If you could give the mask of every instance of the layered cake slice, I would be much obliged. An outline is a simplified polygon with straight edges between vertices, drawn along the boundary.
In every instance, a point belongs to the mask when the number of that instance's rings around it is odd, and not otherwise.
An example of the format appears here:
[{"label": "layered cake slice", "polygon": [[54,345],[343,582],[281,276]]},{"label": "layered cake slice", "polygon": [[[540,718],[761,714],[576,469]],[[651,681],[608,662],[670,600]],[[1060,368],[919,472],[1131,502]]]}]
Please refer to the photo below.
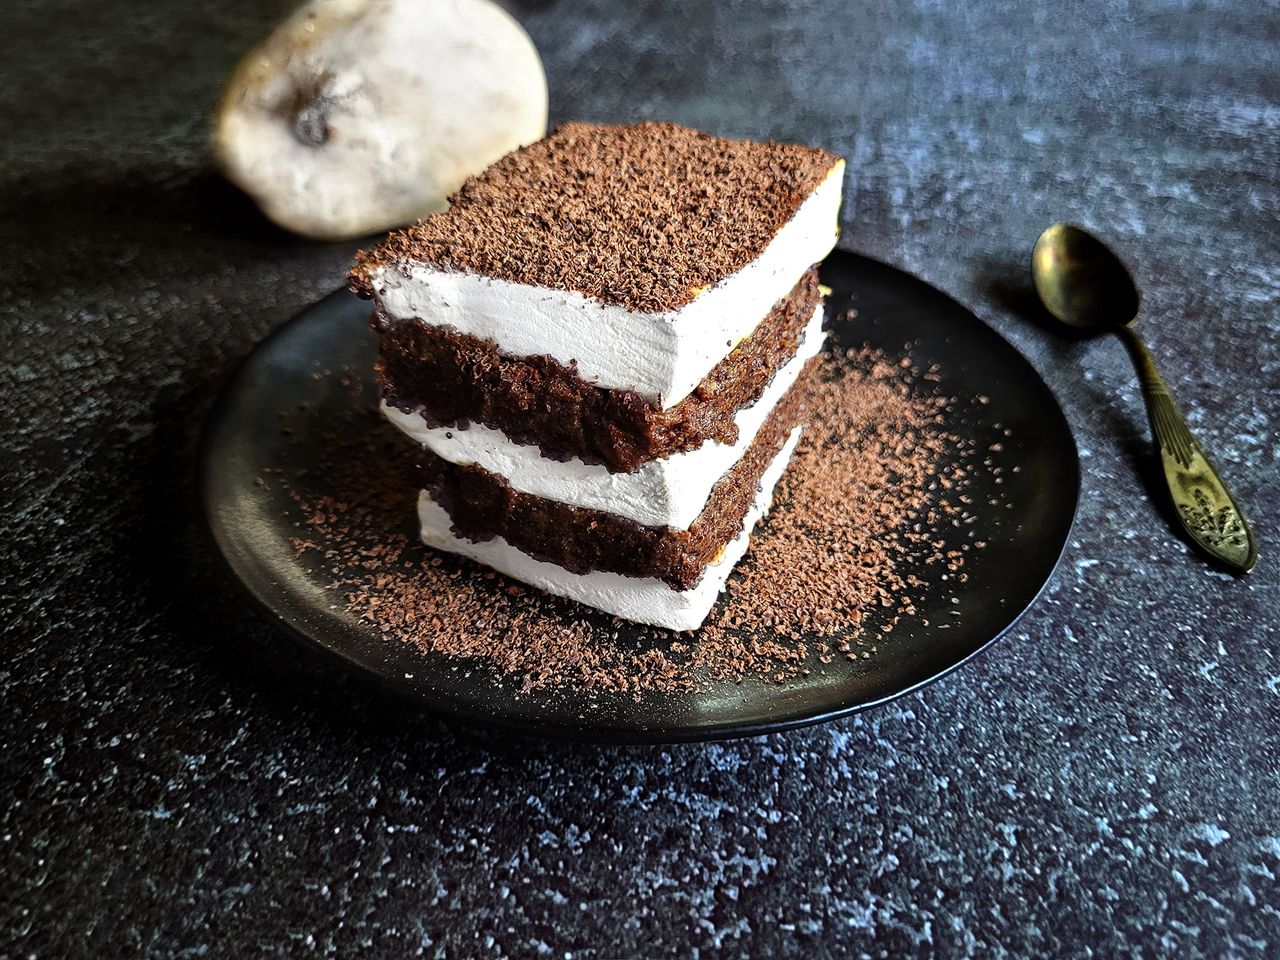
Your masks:
[{"label": "layered cake slice", "polygon": [[822,301],[814,266],[835,244],[843,162],[825,151],[791,145],[723,140],[668,124],[604,127],[569,124],[466,182],[447,211],[397,233],[356,262],[353,288],[374,301],[372,324],[380,339],[379,379],[387,417],[422,446],[421,531],[426,544],[466,555],[518,579],[630,619],[682,630],[700,626],[768,504],[803,423],[806,373],[822,346]]}]

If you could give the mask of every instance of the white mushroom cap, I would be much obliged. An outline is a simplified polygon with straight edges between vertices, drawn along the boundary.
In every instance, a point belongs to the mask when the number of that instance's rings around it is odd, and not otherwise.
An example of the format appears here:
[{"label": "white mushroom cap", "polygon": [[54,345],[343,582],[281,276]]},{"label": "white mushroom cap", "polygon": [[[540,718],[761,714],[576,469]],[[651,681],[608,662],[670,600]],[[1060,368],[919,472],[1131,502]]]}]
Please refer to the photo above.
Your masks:
[{"label": "white mushroom cap", "polygon": [[351,238],[399,226],[440,210],[466,177],[479,172],[503,155],[546,134],[547,92],[541,61],[530,39],[508,14],[489,0],[311,0],[275,29],[263,44],[248,53],[230,78],[218,114],[213,145],[217,159],[226,176],[252,196],[272,220],[295,232],[318,238]]}]

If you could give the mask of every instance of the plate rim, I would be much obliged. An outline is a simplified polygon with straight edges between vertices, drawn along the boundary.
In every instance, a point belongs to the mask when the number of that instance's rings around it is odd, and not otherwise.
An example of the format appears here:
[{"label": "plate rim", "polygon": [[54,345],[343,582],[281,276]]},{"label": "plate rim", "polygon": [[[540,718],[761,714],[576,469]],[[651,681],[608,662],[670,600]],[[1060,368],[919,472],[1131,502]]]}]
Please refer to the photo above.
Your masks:
[{"label": "plate rim", "polygon": [[1056,579],[1078,519],[1082,479],[1078,442],[1058,398],[1033,363],[1014,344],[962,302],[911,271],[865,254],[836,248],[828,257],[864,261],[878,268],[900,274],[955,305],[1023,360],[1047,395],[1068,441],[1070,465],[1069,490],[1062,486],[1070,501],[1070,513],[1060,543],[1046,576],[1033,595],[1002,628],[959,659],[924,678],[878,698],[849,704],[848,697],[826,709],[769,720],[712,723],[693,726],[662,726],[622,728],[529,721],[508,714],[486,712],[468,704],[444,701],[411,691],[305,631],[254,589],[235,567],[215,519],[216,507],[213,490],[217,469],[212,453],[219,434],[230,421],[228,410],[255,357],[323,303],[349,295],[344,286],[331,291],[275,327],[238,360],[223,381],[203,421],[196,451],[197,490],[205,529],[223,572],[261,617],[307,651],[353,672],[358,678],[444,721],[513,732],[526,736],[567,742],[634,745],[709,742],[754,738],[827,723],[880,707],[922,690],[974,661],[1011,633]]}]

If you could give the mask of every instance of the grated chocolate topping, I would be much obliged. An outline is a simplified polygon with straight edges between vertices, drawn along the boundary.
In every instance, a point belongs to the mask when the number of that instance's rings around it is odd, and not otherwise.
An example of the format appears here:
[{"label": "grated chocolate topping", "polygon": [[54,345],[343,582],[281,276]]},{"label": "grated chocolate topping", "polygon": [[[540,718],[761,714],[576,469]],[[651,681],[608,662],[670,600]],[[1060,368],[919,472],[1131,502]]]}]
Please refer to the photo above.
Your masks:
[{"label": "grated chocolate topping", "polygon": [[840,159],[826,150],[790,144],[722,139],[672,124],[647,122],[622,127],[567,123],[540,141],[510,153],[482,173],[468,179],[450,201],[449,209],[394,233],[372,251],[359,253],[349,279],[356,293],[373,296],[372,271],[413,262],[520,283],[577,292],[606,303],[641,312],[662,312],[690,303],[702,288],[715,284],[753,261]]}]

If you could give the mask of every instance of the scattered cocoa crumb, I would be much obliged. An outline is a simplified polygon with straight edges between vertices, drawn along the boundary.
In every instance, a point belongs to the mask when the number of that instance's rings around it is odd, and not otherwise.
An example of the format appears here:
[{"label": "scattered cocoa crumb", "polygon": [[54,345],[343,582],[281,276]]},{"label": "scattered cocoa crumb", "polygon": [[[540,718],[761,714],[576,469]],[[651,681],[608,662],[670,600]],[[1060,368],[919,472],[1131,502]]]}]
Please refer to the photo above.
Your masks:
[{"label": "scattered cocoa crumb", "polygon": [[[752,545],[703,629],[688,635],[632,625],[528,588],[465,560],[430,550],[417,541],[415,526],[417,494],[411,450],[363,399],[325,438],[322,470],[327,495],[313,496],[290,486],[299,532],[293,543],[296,554],[318,564],[350,611],[392,640],[413,644],[424,653],[482,662],[514,678],[522,692],[548,687],[635,694],[693,689],[709,681],[738,682],[752,678],[784,683],[836,658],[863,661],[876,654],[902,620],[914,617],[920,596],[952,577],[963,582],[964,554],[984,541],[952,542],[969,521],[964,491],[979,460],[972,443],[947,428],[957,417],[957,401],[936,393],[937,369],[917,370],[909,359],[864,349],[825,359],[814,386],[813,415],[776,494],[774,510],[753,536]],[[936,571],[927,581],[908,571]]]}]

